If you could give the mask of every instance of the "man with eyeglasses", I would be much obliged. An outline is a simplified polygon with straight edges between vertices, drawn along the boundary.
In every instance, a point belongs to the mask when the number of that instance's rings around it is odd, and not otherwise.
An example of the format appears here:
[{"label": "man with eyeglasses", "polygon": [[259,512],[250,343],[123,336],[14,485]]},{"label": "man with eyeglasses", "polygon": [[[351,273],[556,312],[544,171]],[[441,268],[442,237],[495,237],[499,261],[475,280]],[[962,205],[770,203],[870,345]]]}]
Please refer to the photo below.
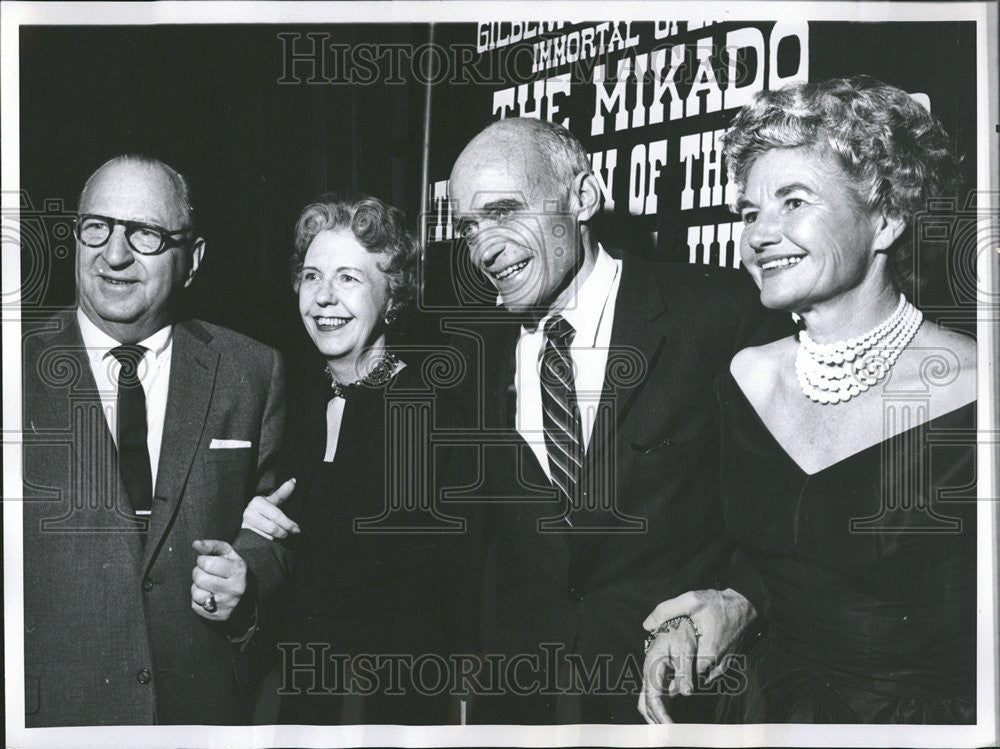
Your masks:
[{"label": "man with eyeglasses", "polygon": [[255,673],[250,640],[263,606],[284,575],[281,549],[239,528],[248,497],[271,490],[285,409],[283,366],[276,351],[232,331],[197,320],[176,320],[180,292],[193,281],[206,247],[195,228],[187,180],[169,165],[145,156],[118,156],[104,164],[86,181],[75,224],[77,305],[38,326],[25,325],[24,477],[25,725],[30,726],[133,724],[238,724],[251,722],[249,692]]},{"label": "man with eyeglasses", "polygon": [[[643,620],[659,602],[698,587],[723,587],[714,575],[727,569],[732,546],[722,524],[717,491],[718,428],[714,418],[713,380],[740,347],[781,336],[785,323],[764,313],[752,284],[735,272],[678,263],[651,263],[629,255],[615,257],[601,245],[591,221],[601,209],[602,192],[581,143],[562,126],[534,119],[510,118],[491,124],[465,147],[452,169],[448,193],[472,262],[498,290],[497,302],[515,315],[488,314],[457,340],[466,351],[474,393],[472,421],[491,435],[482,452],[482,479],[477,491],[487,509],[483,580],[468,587],[483,591],[481,646],[487,661],[507,662],[503,695],[485,694],[472,701],[472,723],[640,723],[636,707],[643,671]],[[733,627],[701,632],[712,648],[732,642],[746,620],[745,598],[727,589]],[[677,720],[712,721],[713,700],[702,696],[675,704]]]}]

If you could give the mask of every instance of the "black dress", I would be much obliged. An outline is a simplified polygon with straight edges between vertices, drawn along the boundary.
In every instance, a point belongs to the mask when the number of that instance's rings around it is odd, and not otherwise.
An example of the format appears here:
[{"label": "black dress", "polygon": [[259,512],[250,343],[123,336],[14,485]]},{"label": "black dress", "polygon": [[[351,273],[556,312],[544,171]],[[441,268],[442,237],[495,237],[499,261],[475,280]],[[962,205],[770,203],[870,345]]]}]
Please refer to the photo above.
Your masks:
[{"label": "black dress", "polygon": [[722,409],[722,502],[725,521],[756,578],[744,592],[767,622],[767,633],[752,646],[738,685],[721,703],[719,719],[729,722],[862,723],[975,723],[976,591],[975,404],[966,405],[855,454],[812,475],[803,472],[774,439],[728,372],[716,385]]},{"label": "black dress", "polygon": [[[449,608],[455,569],[453,534],[427,531],[429,525],[440,531],[450,527],[417,508],[397,509],[386,516],[386,475],[412,486],[417,474],[407,474],[406,461],[421,463],[414,440],[427,447],[426,436],[400,422],[400,411],[387,405],[391,400],[411,410],[426,402],[417,367],[406,367],[384,388],[359,388],[347,396],[334,461],[325,463],[326,409],[331,393],[327,382],[312,383],[289,415],[282,474],[298,479],[295,494],[287,501],[286,513],[297,522],[302,532],[290,539],[294,569],[280,646],[283,686],[278,721],[299,724],[381,723],[386,724],[448,724],[450,677],[447,664],[452,629],[460,615]],[[387,418],[392,422],[390,442],[386,442]]]}]

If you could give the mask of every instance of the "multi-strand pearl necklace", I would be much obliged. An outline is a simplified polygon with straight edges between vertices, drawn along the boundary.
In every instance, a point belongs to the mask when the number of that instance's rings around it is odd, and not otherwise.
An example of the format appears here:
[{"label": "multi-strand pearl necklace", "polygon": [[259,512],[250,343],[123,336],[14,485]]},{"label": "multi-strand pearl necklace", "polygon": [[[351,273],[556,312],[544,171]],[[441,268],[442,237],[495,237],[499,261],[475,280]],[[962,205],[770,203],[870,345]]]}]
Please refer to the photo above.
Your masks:
[{"label": "multi-strand pearl necklace", "polygon": [[885,377],[901,353],[914,337],[923,319],[922,313],[901,294],[898,305],[892,315],[866,334],[846,340],[823,344],[816,343],[805,330],[800,331],[795,366],[799,385],[807,397],[821,404],[835,404],[844,402],[866,391]]}]

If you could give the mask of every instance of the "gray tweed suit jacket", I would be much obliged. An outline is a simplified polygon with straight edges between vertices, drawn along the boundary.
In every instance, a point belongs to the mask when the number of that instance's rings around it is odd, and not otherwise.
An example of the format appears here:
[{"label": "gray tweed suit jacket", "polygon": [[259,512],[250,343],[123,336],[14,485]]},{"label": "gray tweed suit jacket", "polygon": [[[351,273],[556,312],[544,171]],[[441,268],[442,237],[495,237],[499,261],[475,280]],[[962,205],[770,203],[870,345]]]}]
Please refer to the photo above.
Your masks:
[{"label": "gray tweed suit jacket", "polygon": [[[278,352],[230,330],[195,320],[175,324],[166,418],[148,533],[144,543],[117,470],[117,457],[73,310],[66,310],[40,324],[24,322],[24,581],[26,726],[131,724],[234,724],[251,722],[250,690],[256,672],[251,650],[233,640],[234,625],[249,625],[254,608],[266,605],[286,574],[282,548],[240,529],[242,512],[250,496],[270,490],[285,417],[284,369]],[[232,541],[252,572],[249,592],[228,626],[200,618],[190,607],[191,573],[197,559],[191,541],[208,538]],[[242,447],[219,448],[221,439]]]}]

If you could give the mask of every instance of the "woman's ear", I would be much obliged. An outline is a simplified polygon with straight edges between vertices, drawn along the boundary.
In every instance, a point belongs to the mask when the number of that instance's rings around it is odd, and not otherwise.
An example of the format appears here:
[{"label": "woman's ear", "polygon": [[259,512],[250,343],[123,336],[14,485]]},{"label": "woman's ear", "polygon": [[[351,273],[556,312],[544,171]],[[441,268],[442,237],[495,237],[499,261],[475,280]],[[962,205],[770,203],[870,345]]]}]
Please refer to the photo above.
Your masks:
[{"label": "woman's ear", "polygon": [[902,218],[881,214],[876,225],[876,232],[873,241],[873,249],[877,252],[883,252],[889,249],[904,231],[906,227],[906,223]]},{"label": "woman's ear", "polygon": [[384,316],[384,322],[386,326],[391,326],[396,320],[398,313],[397,307],[393,300],[390,298],[388,302]]},{"label": "woman's ear", "polygon": [[601,204],[601,193],[599,184],[594,174],[588,171],[582,171],[574,178],[571,189],[571,208],[576,212],[576,219],[578,223],[583,223],[590,219],[599,209]]}]

